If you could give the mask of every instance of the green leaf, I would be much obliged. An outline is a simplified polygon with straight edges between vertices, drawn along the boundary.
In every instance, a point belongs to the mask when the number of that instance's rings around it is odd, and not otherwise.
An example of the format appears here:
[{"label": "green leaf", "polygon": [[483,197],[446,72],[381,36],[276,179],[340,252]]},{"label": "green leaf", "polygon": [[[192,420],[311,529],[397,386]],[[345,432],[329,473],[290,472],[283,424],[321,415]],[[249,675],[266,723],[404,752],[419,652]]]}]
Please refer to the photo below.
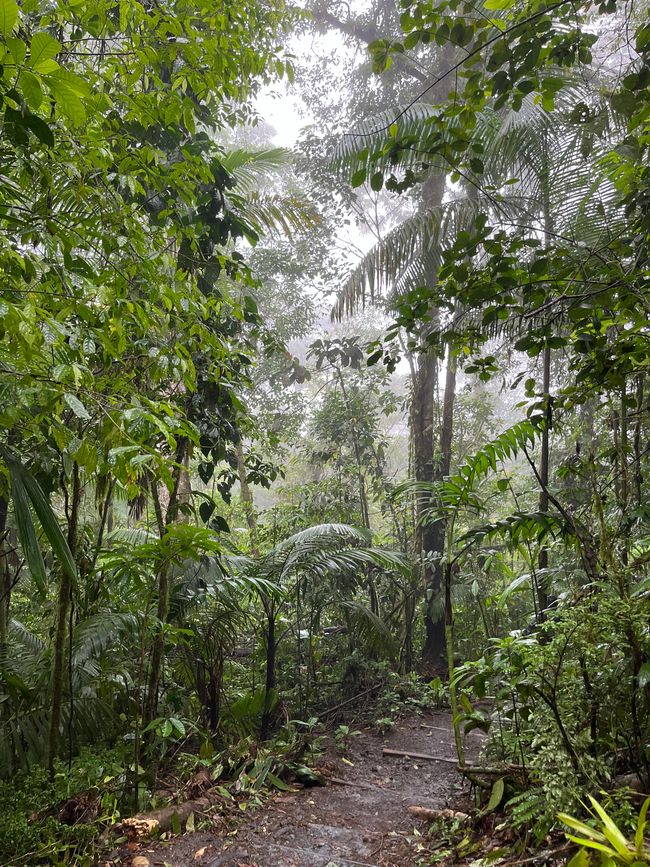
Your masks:
[{"label": "green leaf", "polygon": [[9,36],[12,32],[18,20],[19,12],[18,6],[16,0],[0,0],[0,34],[5,37]]},{"label": "green leaf", "polygon": [[4,449],[0,449],[0,453],[7,464],[13,484],[15,478],[19,480],[19,484],[25,489],[44,532],[58,561],[69,577],[74,580],[77,574],[76,565],[57,519],[47,498],[38,483],[16,458]]},{"label": "green leaf", "polygon": [[490,798],[486,807],[483,812],[488,813],[493,812],[499,805],[502,801],[505,789],[505,782],[503,778],[499,778],[495,782],[492,788]]},{"label": "green leaf", "polygon": [[354,189],[360,186],[365,182],[366,178],[366,169],[362,168],[354,172],[351,178],[351,184]]},{"label": "green leaf", "polygon": [[291,791],[291,787],[284,783],[281,779],[271,772],[267,773],[267,781],[275,788],[281,791]]},{"label": "green leaf", "polygon": [[638,685],[640,689],[645,688],[650,682],[650,662],[646,662],[639,668],[638,679]]},{"label": "green leaf", "polygon": [[194,812],[191,812],[187,818],[186,823],[186,832],[191,833],[195,831],[195,821]]},{"label": "green leaf", "polygon": [[47,580],[45,566],[41,550],[38,541],[34,522],[29,503],[29,498],[20,465],[5,458],[10,474],[11,493],[18,536],[25,556],[30,573],[41,596],[45,595]]},{"label": "green leaf", "polygon": [[185,726],[182,721],[177,718],[169,718],[169,721],[174,730],[183,738],[186,734],[186,730]]},{"label": "green leaf", "polygon": [[644,801],[639,816],[635,836],[635,848],[637,853],[641,853],[644,847],[645,831],[647,815],[650,804],[650,797]]},{"label": "green leaf", "polygon": [[650,24],[646,24],[638,28],[635,35],[636,51],[640,53],[644,52],[650,44]]},{"label": "green leaf", "polygon": [[382,189],[384,181],[383,172],[377,170],[371,177],[370,184],[372,191],[378,192]]},{"label": "green leaf", "polygon": [[18,84],[22,91],[29,108],[33,110],[38,110],[43,100],[43,92],[38,78],[32,73],[27,70],[22,70],[19,76]]},{"label": "green leaf", "polygon": [[629,855],[629,849],[626,838],[612,819],[602,806],[598,802],[594,797],[588,796],[592,806],[602,821],[605,835],[610,844],[622,855]]},{"label": "green leaf", "polygon": [[43,144],[50,146],[54,146],[54,136],[51,128],[41,117],[30,113],[23,118],[23,123],[39,140]]},{"label": "green leaf", "polygon": [[610,857],[617,858],[617,852],[612,848],[592,840],[579,838],[569,834],[567,834],[567,838],[573,842],[578,844],[601,852]]},{"label": "green leaf", "polygon": [[171,826],[171,833],[177,836],[181,834],[181,822],[178,814],[175,810],[172,815],[170,824]]},{"label": "green leaf", "polygon": [[590,860],[588,852],[585,848],[580,848],[572,858],[568,861],[567,867],[590,867]]},{"label": "green leaf", "polygon": [[565,813],[558,813],[558,817],[564,824],[591,839],[603,842],[606,840],[605,836],[599,831],[579,820]]},{"label": "green leaf", "polygon": [[38,32],[33,37],[31,41],[29,64],[36,72],[46,73],[52,72],[59,67],[56,62],[52,62],[62,48],[61,43],[45,32]]},{"label": "green leaf", "polygon": [[67,393],[64,396],[64,400],[76,417],[85,420],[90,420],[90,414],[82,402],[74,395]]},{"label": "green leaf", "polygon": [[86,113],[82,102],[77,92],[67,82],[52,76],[48,76],[46,80],[50,90],[56,102],[58,109],[75,125],[83,125],[86,119]]}]

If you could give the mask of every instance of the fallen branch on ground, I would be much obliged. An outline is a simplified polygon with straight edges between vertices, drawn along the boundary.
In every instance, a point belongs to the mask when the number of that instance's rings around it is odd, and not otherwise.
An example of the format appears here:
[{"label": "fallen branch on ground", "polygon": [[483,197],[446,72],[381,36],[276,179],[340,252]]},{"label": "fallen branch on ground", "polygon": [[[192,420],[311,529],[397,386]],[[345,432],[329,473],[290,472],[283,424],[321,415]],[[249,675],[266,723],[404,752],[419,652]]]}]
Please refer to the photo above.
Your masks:
[{"label": "fallen branch on ground", "polygon": [[319,716],[327,716],[345,706],[380,688],[384,684],[379,683],[350,698],[322,712]]},{"label": "fallen branch on ground", "polygon": [[415,817],[421,819],[428,821],[433,821],[440,818],[449,819],[454,819],[464,821],[470,819],[469,814],[462,812],[449,809],[447,808],[437,809],[413,805],[407,807],[408,812]]},{"label": "fallen branch on ground", "polygon": [[335,777],[330,777],[328,782],[335,784],[344,786],[360,788],[369,790],[373,790],[377,788],[383,788],[381,787],[364,783],[345,780],[341,778]]},{"label": "fallen branch on ground", "polygon": [[488,790],[492,788],[493,783],[486,780],[485,778],[502,778],[515,776],[526,777],[527,773],[526,769],[520,765],[509,765],[498,767],[464,766],[458,768],[459,772],[471,783],[483,789]]},{"label": "fallen branch on ground", "polygon": [[384,756],[406,757],[416,759],[431,761],[437,761],[451,764],[458,765],[458,760],[440,756],[416,752],[399,750],[384,748],[382,752]]},{"label": "fallen branch on ground", "polygon": [[509,862],[504,863],[518,866],[525,864],[540,864],[545,863],[550,860],[556,860],[561,856],[565,855],[576,847],[570,843],[555,849],[541,851],[530,857],[523,859],[517,858],[517,860]]}]

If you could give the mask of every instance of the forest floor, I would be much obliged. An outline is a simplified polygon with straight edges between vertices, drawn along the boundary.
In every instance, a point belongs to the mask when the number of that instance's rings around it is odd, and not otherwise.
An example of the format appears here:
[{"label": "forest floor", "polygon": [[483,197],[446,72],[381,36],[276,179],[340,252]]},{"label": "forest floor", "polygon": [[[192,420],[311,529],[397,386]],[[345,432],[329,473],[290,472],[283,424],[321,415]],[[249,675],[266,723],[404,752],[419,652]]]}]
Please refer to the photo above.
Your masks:
[{"label": "forest floor", "polygon": [[[329,782],[327,786],[305,788],[273,795],[260,808],[215,823],[215,831],[197,831],[143,846],[132,861],[135,867],[146,867],[145,858],[152,867],[297,867],[407,867],[421,863],[424,839],[421,835],[427,826],[407,812],[410,805],[438,809],[452,806],[457,810],[467,805],[468,789],[455,768],[455,753],[450,713],[443,711],[404,719],[385,737],[366,729],[352,738],[344,754],[329,754],[320,763]],[[434,761],[409,757],[384,755],[383,748],[437,756],[450,761]],[[481,734],[473,731],[467,738],[468,758],[477,757]]]}]

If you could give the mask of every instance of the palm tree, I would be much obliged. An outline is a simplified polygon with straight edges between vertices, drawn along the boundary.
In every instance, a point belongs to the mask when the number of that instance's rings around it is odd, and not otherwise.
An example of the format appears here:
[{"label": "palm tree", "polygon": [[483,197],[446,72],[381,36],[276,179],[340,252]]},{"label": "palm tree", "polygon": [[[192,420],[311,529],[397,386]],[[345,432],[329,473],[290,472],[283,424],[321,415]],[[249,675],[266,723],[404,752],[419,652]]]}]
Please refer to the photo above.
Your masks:
[{"label": "palm tree", "polygon": [[[280,639],[277,634],[277,621],[284,603],[298,593],[305,582],[335,578],[370,565],[392,570],[408,571],[409,567],[402,556],[392,551],[372,547],[370,531],[343,524],[322,524],[303,530],[280,542],[269,552],[257,558],[241,557],[231,558],[228,564],[235,574],[258,582],[258,595],[264,611],[265,620],[264,633],[266,649],[266,666],[263,709],[260,731],[262,740],[268,737],[276,694],[276,664],[277,650]],[[366,625],[370,620],[381,628],[372,618],[365,617]],[[353,608],[359,616],[359,606]]]},{"label": "palm tree", "polygon": [[[103,611],[75,624],[70,641],[71,653],[66,672],[69,690],[60,696],[60,713],[57,743],[64,732],[71,754],[83,740],[96,741],[98,733],[110,732],[125,696],[124,687],[129,682],[124,670],[125,657],[121,650],[124,641],[133,641],[140,627],[140,618],[128,612]],[[0,652],[0,765],[3,774],[9,774],[24,766],[52,760],[50,744],[51,714],[49,683],[51,678],[52,652],[47,644],[20,621],[12,619],[9,624],[6,641]]]},{"label": "palm tree", "polygon": [[[487,110],[480,119],[475,136],[484,150],[482,177],[466,174],[459,194],[445,193],[446,168],[439,163],[428,169],[415,212],[384,237],[359,263],[341,289],[332,315],[337,319],[365,304],[384,297],[390,309],[409,304],[410,294],[421,287],[435,287],[444,252],[452,246],[460,230],[471,227],[476,214],[487,211],[494,220],[527,234],[542,234],[547,241],[556,231],[593,244],[608,224],[614,192],[612,184],[602,184],[604,171],[593,171],[600,148],[594,130],[604,139],[612,122],[602,105],[586,107],[582,91],[573,88],[563,95],[566,105],[561,124],[528,98],[520,112],[500,113]],[[443,321],[438,309],[425,304],[419,318],[423,324],[416,335],[419,352],[417,362],[409,355],[412,385],[411,433],[414,479],[425,484],[444,478],[450,470],[456,375],[456,361],[451,341],[463,327],[478,327],[472,310],[452,309]],[[431,161],[425,148],[435,107],[420,104],[410,108],[399,121],[398,140],[411,142],[410,148],[395,155],[383,138],[394,111],[362,123],[358,131],[362,139],[347,138],[339,148],[334,162],[342,172],[355,173],[360,169],[392,171],[396,165],[402,169],[422,171]],[[444,521],[423,522],[425,502],[418,501],[419,538],[417,547],[423,559],[424,586],[431,596],[425,615],[426,637],[423,656],[428,662],[438,662],[444,653],[444,633],[440,597],[443,575]],[[444,394],[437,450],[433,447],[434,395],[438,371],[438,357],[428,346],[430,342],[444,343],[448,345]],[[542,441],[540,509],[546,512],[549,457],[548,430]],[[546,350],[543,361],[543,393],[549,402],[550,352]],[[573,121],[583,106],[593,121],[587,125]],[[540,566],[545,567],[546,552],[541,551]]]}]

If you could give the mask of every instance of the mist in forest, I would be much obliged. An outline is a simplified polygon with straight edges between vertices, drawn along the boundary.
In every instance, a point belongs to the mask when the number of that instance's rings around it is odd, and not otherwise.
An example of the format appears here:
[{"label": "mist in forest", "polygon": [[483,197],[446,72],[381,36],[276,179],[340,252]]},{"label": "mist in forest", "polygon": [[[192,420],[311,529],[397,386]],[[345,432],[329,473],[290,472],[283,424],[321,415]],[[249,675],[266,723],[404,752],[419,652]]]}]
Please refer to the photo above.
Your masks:
[{"label": "mist in forest", "polygon": [[0,863],[16,865],[308,865],[543,864],[650,865],[645,832],[650,788],[649,447],[650,28],[647,3],[529,0],[380,0],[332,2],[140,0],[0,0]]}]

